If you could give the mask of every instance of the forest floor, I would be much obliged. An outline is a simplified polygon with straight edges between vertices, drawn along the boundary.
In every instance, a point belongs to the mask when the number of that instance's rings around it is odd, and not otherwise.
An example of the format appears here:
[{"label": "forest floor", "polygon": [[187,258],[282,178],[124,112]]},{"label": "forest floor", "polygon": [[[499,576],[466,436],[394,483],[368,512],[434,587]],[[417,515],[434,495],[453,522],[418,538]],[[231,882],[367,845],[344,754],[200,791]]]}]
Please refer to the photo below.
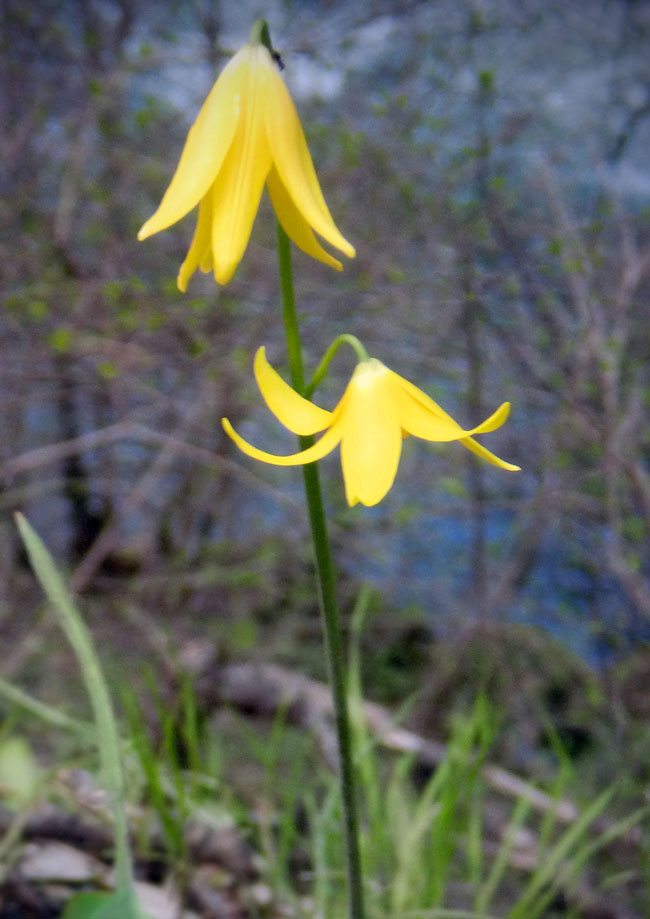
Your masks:
[{"label": "forest floor", "polygon": [[[557,886],[540,915],[642,919],[650,902],[645,875],[648,841],[643,829],[650,746],[650,650],[643,646],[596,673],[540,630],[488,623],[459,629],[454,640],[436,641],[418,611],[394,615],[372,595],[362,624],[349,612],[345,626],[351,645],[351,683],[361,678],[366,701],[356,740],[371,745],[373,760],[360,762],[365,829],[373,831],[372,790],[401,795],[403,815],[426,799],[433,778],[463,771],[463,781],[454,785],[444,897],[437,904],[472,917],[472,898],[501,854],[505,865],[490,916],[520,915],[510,907],[558,850]],[[155,918],[323,916],[314,887],[318,846],[335,845],[319,823],[332,791],[335,760],[332,715],[320,654],[319,622],[313,610],[299,609],[279,624],[260,606],[251,619],[204,616],[203,621],[149,616],[135,601],[101,591],[81,599],[119,709],[128,782],[128,814],[140,903]],[[34,619],[13,620],[8,638],[16,649],[5,669],[0,774],[4,802],[0,811],[1,919],[58,917],[74,892],[110,889],[113,882],[111,820],[92,745],[78,728],[87,716],[83,688],[51,618],[34,604]],[[482,867],[472,880],[465,868],[473,833],[479,833]],[[29,695],[12,700],[6,685]],[[44,711],[28,701],[47,698]],[[376,859],[368,843],[368,858],[374,872]],[[480,826],[472,824],[472,811],[480,811]],[[381,845],[400,847],[397,838]],[[399,915],[377,909],[372,915]]]}]

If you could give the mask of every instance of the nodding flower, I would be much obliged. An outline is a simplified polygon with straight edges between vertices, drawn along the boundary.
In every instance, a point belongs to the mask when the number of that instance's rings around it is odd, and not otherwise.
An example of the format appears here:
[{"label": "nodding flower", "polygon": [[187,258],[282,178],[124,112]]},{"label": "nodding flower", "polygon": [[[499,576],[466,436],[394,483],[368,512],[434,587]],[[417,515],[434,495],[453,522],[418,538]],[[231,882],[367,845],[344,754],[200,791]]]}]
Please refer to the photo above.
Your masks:
[{"label": "nodding flower", "polygon": [[355,256],[355,250],[337,229],[323,197],[297,112],[270,50],[262,43],[254,26],[250,43],[237,52],[220,74],[188,134],[177,169],[157,211],[143,225],[137,237],[142,240],[176,223],[198,204],[198,220],[190,248],[178,274],[178,287],[183,292],[196,269],[212,273],[220,285],[230,281],[245,251],[265,183],[282,228],[301,250],[340,271],[341,263],[322,247],[313,232],[350,258]]},{"label": "nodding flower", "polygon": [[503,469],[517,471],[521,468],[503,461],[474,440],[474,435],[490,432],[500,427],[509,416],[510,404],[505,402],[486,420],[470,430],[465,430],[433,400],[407,380],[392,371],[377,359],[368,359],[358,363],[341,399],[333,411],[326,411],[301,396],[287,384],[269,364],[263,347],[256,352],[254,371],[259,389],[270,410],[286,428],[299,435],[309,435],[324,432],[318,441],[303,451],[287,456],[277,456],[254,447],[236,433],[227,419],[221,419],[224,429],[242,451],[250,457],[273,465],[288,466],[310,463],[322,458],[340,444],[342,468],[347,502],[351,506],[359,502],[370,507],[380,502],[390,489],[397,473],[403,438],[409,435],[436,442],[458,441],[477,456]]}]

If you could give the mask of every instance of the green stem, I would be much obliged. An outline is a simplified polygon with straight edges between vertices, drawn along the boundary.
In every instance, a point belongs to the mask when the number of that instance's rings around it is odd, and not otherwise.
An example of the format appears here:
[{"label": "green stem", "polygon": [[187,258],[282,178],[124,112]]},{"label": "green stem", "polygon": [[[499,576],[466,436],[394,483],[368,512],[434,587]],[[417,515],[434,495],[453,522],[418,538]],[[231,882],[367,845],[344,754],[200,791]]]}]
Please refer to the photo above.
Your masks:
[{"label": "green stem", "polygon": [[264,45],[273,54],[273,50],[267,21],[263,19],[256,19],[252,26],[249,37],[249,44],[254,45]]},{"label": "green stem", "polygon": [[72,718],[63,711],[47,704],[31,696],[15,686],[0,678],[0,697],[5,699],[10,703],[18,706],[42,719],[54,727],[64,729],[83,737],[92,739],[95,733],[95,725]]},{"label": "green stem", "polygon": [[[334,706],[337,733],[347,867],[349,911],[349,919],[363,919],[364,913],[358,822],[352,754],[352,738],[348,712],[346,678],[343,647],[335,588],[335,578],[323,504],[317,463],[303,465],[304,483],[318,576],[319,592],[329,676]],[[292,385],[299,394],[305,395],[305,384],[300,337],[296,312],[289,239],[278,221],[277,231],[279,265],[283,304],[283,313]],[[299,437],[300,448],[304,449],[313,443],[313,437]]]},{"label": "green stem", "polygon": [[128,826],[124,809],[124,782],[121,760],[121,744],[107,687],[91,638],[80,614],[77,610],[51,557],[44,544],[22,514],[16,513],[16,522],[36,576],[58,615],[60,624],[76,655],[91,703],[97,730],[97,738],[104,782],[109,795],[113,813],[115,840],[115,855],[117,887],[128,895],[128,917],[135,917],[137,913],[130,851],[128,837]]},{"label": "green stem", "polygon": [[343,333],[336,338],[329,347],[313,375],[303,394],[307,398],[311,398],[315,390],[325,375],[332,360],[342,344],[347,343],[353,348],[360,362],[368,361],[369,357],[367,351],[356,336],[347,333]]}]

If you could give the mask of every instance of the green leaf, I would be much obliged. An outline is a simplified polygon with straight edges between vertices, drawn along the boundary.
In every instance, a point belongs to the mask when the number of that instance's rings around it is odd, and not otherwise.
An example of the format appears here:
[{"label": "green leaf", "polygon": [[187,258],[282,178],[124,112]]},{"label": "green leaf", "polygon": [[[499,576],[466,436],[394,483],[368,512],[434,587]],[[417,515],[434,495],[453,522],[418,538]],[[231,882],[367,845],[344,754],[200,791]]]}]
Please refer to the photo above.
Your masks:
[{"label": "green leaf", "polygon": [[101,361],[97,366],[99,375],[104,379],[113,379],[118,374],[118,370],[114,363],[110,361]]},{"label": "green leaf", "polygon": [[113,893],[95,892],[83,892],[72,896],[66,905],[62,919],[148,919],[138,908],[130,890],[119,890]]},{"label": "green leaf", "polygon": [[72,338],[72,332],[68,329],[64,327],[59,327],[50,335],[48,340],[51,347],[55,350],[63,353],[69,350]]},{"label": "green leaf", "polygon": [[[120,889],[126,890],[131,902],[136,903],[131,886],[132,866],[128,838],[128,829],[124,805],[124,780],[121,761],[121,744],[106,682],[91,637],[80,613],[77,609],[55,564],[45,545],[22,514],[16,513],[15,519],[32,567],[57,616],[60,625],[77,657],[85,687],[92,706],[97,732],[97,739],[104,781],[112,803],[115,839],[116,869]],[[130,919],[137,914],[130,909],[122,913],[119,919]],[[107,919],[111,914],[102,917]]]},{"label": "green leaf", "polygon": [[38,765],[30,745],[23,737],[9,737],[0,744],[0,794],[4,800],[19,805],[28,804],[34,796],[38,787],[39,775]]}]

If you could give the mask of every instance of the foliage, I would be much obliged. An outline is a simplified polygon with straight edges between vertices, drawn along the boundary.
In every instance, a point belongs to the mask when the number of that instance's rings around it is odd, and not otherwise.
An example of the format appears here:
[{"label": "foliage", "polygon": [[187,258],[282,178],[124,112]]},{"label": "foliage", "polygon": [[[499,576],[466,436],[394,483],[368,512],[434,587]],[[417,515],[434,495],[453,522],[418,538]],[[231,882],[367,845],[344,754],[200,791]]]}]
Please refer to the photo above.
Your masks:
[{"label": "foliage", "polygon": [[[423,736],[450,738],[446,759],[428,775],[410,757],[384,754],[357,715],[370,897],[377,916],[507,915],[519,919],[596,907],[580,898],[613,890],[640,912],[649,904],[633,887],[642,852],[609,845],[646,817],[638,808],[648,782],[648,638],[650,634],[650,474],[648,420],[650,393],[650,214],[647,182],[649,29],[645,4],[608,0],[589,6],[543,3],[383,3],[363,0],[353,4],[274,3],[273,24],[332,214],[360,253],[339,277],[306,260],[299,272],[300,321],[312,371],[329,331],[345,326],[394,370],[417,379],[464,424],[509,396],[514,416],[494,449],[524,467],[519,480],[496,478],[451,448],[424,455],[405,441],[400,480],[379,509],[349,511],[334,465],[323,467],[346,611],[366,577],[377,586],[364,634],[354,614],[345,621],[363,649],[351,667],[359,698],[362,671],[368,696],[408,709]],[[271,213],[263,203],[246,261],[227,290],[198,277],[181,297],[171,270],[187,249],[191,229],[184,225],[138,246],[136,230],[160,198],[194,113],[225,57],[246,36],[254,4],[87,0],[66,3],[5,1],[0,8],[0,110],[2,117],[0,336],[0,616],[9,653],[3,661],[0,783],[13,812],[0,847],[5,881],[33,805],[62,798],[59,765],[96,767],[97,726],[88,722],[76,665],[51,634],[9,514],[24,509],[69,575],[112,686],[133,680],[120,733],[131,799],[160,830],[166,872],[188,877],[188,828],[198,816],[227,814],[250,845],[267,855],[262,875],[281,899],[310,916],[336,913],[342,888],[337,792],[309,738],[279,714],[271,728],[234,717],[215,734],[188,681],[170,702],[158,657],[147,682],[142,661],[162,646],[171,666],[200,639],[215,644],[218,658],[272,659],[322,678],[318,627],[296,479],[252,467],[233,453],[218,424],[225,414],[255,442],[279,450],[249,379],[250,356],[261,343],[280,366]],[[531,778],[557,802],[568,793],[581,804],[580,817],[566,825],[552,809],[541,821],[522,797],[506,809],[485,787],[483,767],[487,756]],[[352,367],[341,356],[320,391],[327,406],[337,403]],[[69,911],[105,905],[84,895]],[[244,764],[259,784],[236,781]]]},{"label": "foliage", "polygon": [[[439,609],[438,621],[525,618],[561,632],[594,661],[648,633],[648,500],[646,406],[648,386],[648,218],[646,194],[632,180],[648,121],[631,101],[646,72],[645,23],[638,8],[608,0],[574,29],[576,11],[531,2],[521,10],[494,2],[479,15],[449,2],[445,16],[422,5],[378,18],[371,3],[342,8],[335,33],[327,27],[329,13],[290,3],[277,12],[273,33],[282,35],[289,83],[296,79],[308,34],[312,74],[318,82],[330,61],[345,80],[345,96],[298,101],[303,114],[319,113],[308,138],[335,216],[359,244],[360,257],[322,288],[325,267],[301,262],[298,297],[309,304],[301,329],[314,367],[328,330],[343,324],[392,368],[422,381],[464,424],[510,395],[514,415],[496,450],[522,464],[524,476],[506,481],[445,450],[428,457],[406,448],[407,473],[372,521],[384,534],[375,547],[390,577],[367,564],[365,569],[391,596]],[[138,246],[134,232],[159,198],[182,144],[189,110],[196,110],[228,45],[244,38],[250,23],[244,3],[240,8],[83,2],[79,21],[66,5],[23,6],[10,0],[3,7],[7,187],[1,217],[4,229],[0,380],[7,437],[0,446],[4,509],[22,508],[53,532],[53,548],[78,566],[72,587],[90,587],[101,575],[164,574],[179,551],[193,565],[215,543],[234,543],[294,527],[290,503],[274,489],[275,471],[249,469],[220,433],[218,418],[254,418],[248,369],[253,351],[265,342],[274,361],[280,354],[269,308],[276,298],[269,208],[255,227],[253,255],[227,290],[197,278],[188,295],[179,295],[168,267],[188,245],[185,225]],[[588,60],[615,62],[615,89],[597,121],[578,89]],[[339,557],[350,558],[362,524],[344,511]],[[335,405],[352,367],[337,360],[328,396]],[[558,83],[584,136],[555,108]],[[257,441],[273,446],[274,429],[259,411]],[[333,506],[343,509],[336,475],[328,486]],[[426,538],[431,526],[440,534],[436,557]],[[410,519],[395,527],[398,512],[416,506]],[[571,39],[560,56],[556,35]],[[427,557],[436,579],[422,572]]]},{"label": "foliage", "polygon": [[[559,766],[544,782],[552,805],[541,818],[535,814],[529,797],[522,793],[507,805],[494,799],[483,771],[502,726],[499,716],[483,694],[477,697],[471,710],[454,718],[446,753],[436,769],[423,771],[412,752],[389,756],[382,752],[361,710],[361,642],[372,592],[360,593],[353,618],[349,679],[353,688],[356,766],[360,782],[364,866],[371,917],[433,917],[545,917],[554,899],[587,905],[598,898],[587,889],[586,878],[599,877],[598,887],[621,883],[619,866],[612,859],[611,844],[625,837],[648,818],[647,804],[632,810],[623,799],[624,816],[614,817],[619,781],[593,797],[567,826],[561,815],[564,796],[581,788],[571,757],[556,734],[553,740]],[[335,776],[325,768],[309,737],[291,727],[282,709],[267,728],[238,716],[227,728],[222,718],[214,726],[199,717],[200,705],[189,682],[181,676],[177,698],[162,704],[156,684],[150,684],[160,728],[156,741],[144,713],[149,701],[127,694],[129,716],[122,753],[129,776],[129,804],[142,810],[136,855],[138,863],[148,857],[151,846],[145,829],[159,821],[163,834],[165,875],[183,887],[193,882],[193,868],[186,848],[193,826],[216,817],[234,819],[240,833],[263,854],[262,874],[278,903],[292,904],[296,915],[308,917],[335,915],[343,908],[343,874],[339,787]],[[72,898],[66,916],[91,915],[81,910],[112,906],[104,893],[101,902],[85,894]],[[91,751],[93,739],[73,721],[58,726],[74,732],[78,744]],[[24,696],[13,701],[49,723],[49,711]],[[209,747],[216,742],[220,750],[215,757]],[[258,778],[251,782],[253,762]]]}]

